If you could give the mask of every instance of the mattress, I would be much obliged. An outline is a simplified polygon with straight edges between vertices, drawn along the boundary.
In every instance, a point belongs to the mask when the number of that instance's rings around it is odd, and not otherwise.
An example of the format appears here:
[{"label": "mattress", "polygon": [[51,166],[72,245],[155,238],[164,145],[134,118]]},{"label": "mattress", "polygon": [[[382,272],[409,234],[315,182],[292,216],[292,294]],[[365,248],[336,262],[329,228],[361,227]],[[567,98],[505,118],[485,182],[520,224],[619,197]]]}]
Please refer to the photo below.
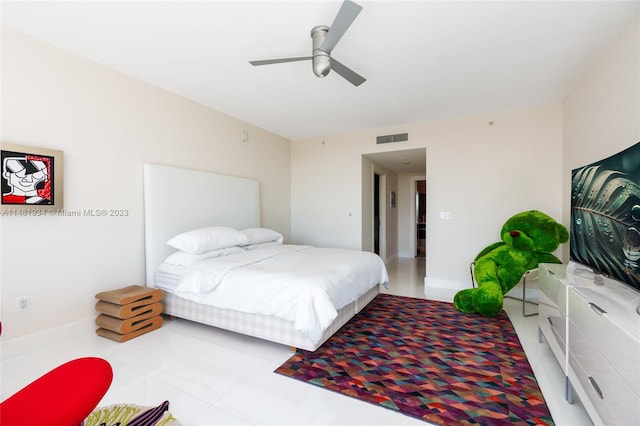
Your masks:
[{"label": "mattress", "polygon": [[157,287],[177,297],[176,304],[185,299],[200,305],[246,314],[278,318],[293,324],[295,330],[307,336],[311,342],[317,343],[338,316],[341,310],[383,283],[388,281],[387,271],[381,259],[373,253],[341,249],[316,248],[310,246],[281,245],[208,260],[185,267],[162,263],[157,272],[155,283]]},{"label": "mattress", "polygon": [[370,303],[380,293],[380,286],[376,285],[353,302],[339,310],[336,318],[317,341],[312,341],[304,334],[296,330],[292,322],[268,315],[244,313],[232,310],[217,308],[196,303],[167,292],[163,300],[165,314],[171,316],[208,325],[281,344],[314,352],[318,348],[354,316]]},{"label": "mattress", "polygon": [[155,280],[155,287],[161,289],[166,292],[173,293],[185,272],[186,267],[162,263],[159,267],[156,273]]}]

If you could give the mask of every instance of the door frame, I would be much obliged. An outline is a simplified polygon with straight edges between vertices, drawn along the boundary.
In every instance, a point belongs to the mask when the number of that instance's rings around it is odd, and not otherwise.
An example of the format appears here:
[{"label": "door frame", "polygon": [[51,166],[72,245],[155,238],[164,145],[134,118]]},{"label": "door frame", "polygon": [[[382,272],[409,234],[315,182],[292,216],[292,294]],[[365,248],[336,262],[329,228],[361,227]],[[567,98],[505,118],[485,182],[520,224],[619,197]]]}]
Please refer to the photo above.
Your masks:
[{"label": "door frame", "polygon": [[[387,178],[386,173],[376,169],[374,164],[373,177],[374,181],[378,175],[379,182],[377,194],[378,202],[379,223],[378,230],[378,242],[379,252],[378,254],[386,264],[387,258],[387,249],[386,245],[387,241],[387,204],[388,200],[387,195]],[[373,222],[372,237],[375,242],[376,223],[375,225],[375,206],[372,206]],[[374,194],[372,203],[376,203],[376,194]],[[375,183],[373,186],[375,192]]]},{"label": "door frame", "polygon": [[[410,247],[412,247],[412,253],[416,254],[418,249],[417,228],[418,221],[417,212],[417,205],[416,201],[418,197],[417,185],[417,181],[424,180],[426,183],[426,176],[411,176],[410,183],[411,181],[411,192],[412,190],[411,204],[409,214],[409,222],[412,229],[410,235]],[[425,235],[427,231],[427,226],[425,223]]]}]

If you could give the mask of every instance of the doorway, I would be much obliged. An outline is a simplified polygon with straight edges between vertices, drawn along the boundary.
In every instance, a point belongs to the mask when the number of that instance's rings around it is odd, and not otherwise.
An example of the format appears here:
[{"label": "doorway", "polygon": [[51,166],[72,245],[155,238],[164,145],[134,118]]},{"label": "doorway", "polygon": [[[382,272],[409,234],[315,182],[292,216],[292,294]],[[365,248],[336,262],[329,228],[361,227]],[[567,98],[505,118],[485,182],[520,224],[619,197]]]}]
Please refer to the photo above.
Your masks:
[{"label": "doorway", "polygon": [[373,248],[374,253],[380,255],[380,176],[378,173],[374,173],[373,210]]},{"label": "doorway", "polygon": [[373,174],[373,192],[372,196],[373,200],[373,218],[372,229],[373,227],[372,244],[373,252],[379,255],[382,259],[386,261],[387,251],[387,212],[385,207],[387,201],[386,194],[387,182],[385,173],[374,169]]},{"label": "doorway", "polygon": [[415,185],[416,220],[416,257],[425,257],[426,253],[426,180],[416,180]]},{"label": "doorway", "polygon": [[421,148],[362,154],[362,249],[378,253],[385,261],[395,258],[415,258],[417,251],[417,225],[415,193],[417,180],[426,180],[426,148]]}]

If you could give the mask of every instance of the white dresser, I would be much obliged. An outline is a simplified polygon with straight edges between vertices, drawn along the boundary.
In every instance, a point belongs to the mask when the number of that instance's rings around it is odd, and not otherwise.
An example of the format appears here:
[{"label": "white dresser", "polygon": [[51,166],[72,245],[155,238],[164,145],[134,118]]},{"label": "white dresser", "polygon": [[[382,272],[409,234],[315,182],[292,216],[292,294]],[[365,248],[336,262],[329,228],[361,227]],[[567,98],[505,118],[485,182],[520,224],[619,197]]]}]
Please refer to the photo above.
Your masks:
[{"label": "white dresser", "polygon": [[617,281],[597,276],[585,268],[572,263],[571,265],[539,264],[539,338],[544,337],[561,366],[566,377],[566,396],[569,403],[573,402],[573,391],[579,397],[595,425],[640,425],[640,312],[640,293]]}]

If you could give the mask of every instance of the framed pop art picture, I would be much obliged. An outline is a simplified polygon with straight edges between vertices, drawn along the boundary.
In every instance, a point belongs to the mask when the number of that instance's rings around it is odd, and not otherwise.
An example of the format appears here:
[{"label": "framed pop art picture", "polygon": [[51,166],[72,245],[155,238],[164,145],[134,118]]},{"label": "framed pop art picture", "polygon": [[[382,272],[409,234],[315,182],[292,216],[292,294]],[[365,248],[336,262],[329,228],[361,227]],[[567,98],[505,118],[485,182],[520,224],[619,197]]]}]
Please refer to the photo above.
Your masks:
[{"label": "framed pop art picture", "polygon": [[2,191],[0,205],[1,211],[20,210],[57,210],[63,208],[63,155],[62,151],[2,143],[0,152],[1,176],[0,180]]}]

